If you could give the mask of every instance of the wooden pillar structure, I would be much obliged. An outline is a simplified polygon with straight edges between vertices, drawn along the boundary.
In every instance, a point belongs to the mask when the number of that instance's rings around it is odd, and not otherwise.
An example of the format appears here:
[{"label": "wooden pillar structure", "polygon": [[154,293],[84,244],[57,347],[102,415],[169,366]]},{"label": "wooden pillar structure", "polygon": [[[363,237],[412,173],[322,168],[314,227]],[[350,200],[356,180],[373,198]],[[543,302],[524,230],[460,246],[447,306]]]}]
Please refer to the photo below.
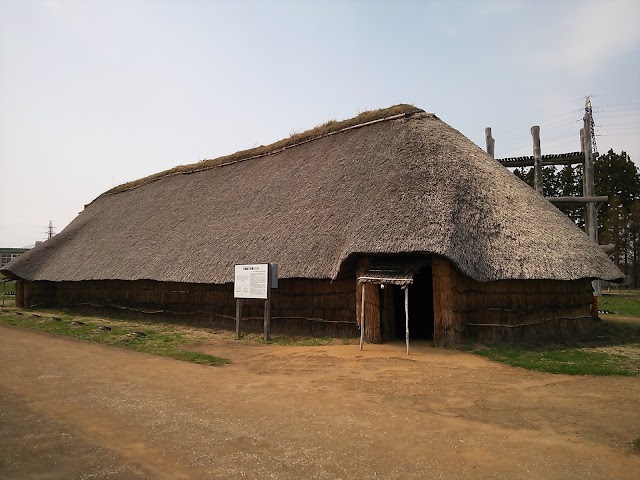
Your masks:
[{"label": "wooden pillar structure", "polygon": [[[360,325],[362,341],[368,343],[382,343],[380,302],[379,285],[367,282],[358,282],[356,286],[356,321]],[[369,258],[363,258],[359,260],[357,272],[357,277],[360,277],[365,268],[371,265],[371,261]]]},{"label": "wooden pillar structure", "polygon": [[[569,197],[546,197],[552,204],[569,203],[585,206],[585,233],[598,245],[597,217],[598,205],[607,201],[607,196],[595,196],[594,159],[597,154],[593,152],[592,137],[592,112],[588,108],[583,118],[584,127],[580,129],[580,138],[581,152],[585,155],[581,158],[568,153],[562,158],[556,154],[553,158],[542,159],[540,144],[540,130],[539,126],[530,127],[533,140],[533,157],[524,159],[514,158],[498,159],[505,167],[515,167],[534,166],[534,189],[544,195],[543,188],[542,165],[571,165],[583,163],[583,196]],[[601,286],[599,280],[594,280],[592,284],[596,297],[601,295]],[[599,245],[606,252],[610,251],[613,247],[609,245]],[[485,135],[489,146],[490,129],[485,129]]]},{"label": "wooden pillar structure", "polygon": [[540,126],[532,126],[531,131],[533,143],[534,174],[534,188],[539,194],[543,195],[543,188],[542,165],[541,145],[540,140]]},{"label": "wooden pillar structure", "polygon": [[493,158],[495,158],[495,140],[492,136],[491,129],[491,127],[486,127],[485,130],[486,150],[489,155]]}]

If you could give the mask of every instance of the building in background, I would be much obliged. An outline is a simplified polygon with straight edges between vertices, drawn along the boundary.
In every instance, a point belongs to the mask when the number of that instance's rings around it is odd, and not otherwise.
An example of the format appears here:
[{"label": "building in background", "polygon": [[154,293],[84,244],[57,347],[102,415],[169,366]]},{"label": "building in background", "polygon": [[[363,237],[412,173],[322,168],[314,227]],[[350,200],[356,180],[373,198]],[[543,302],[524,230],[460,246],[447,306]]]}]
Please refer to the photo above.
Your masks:
[{"label": "building in background", "polygon": [[12,260],[18,257],[29,250],[29,248],[0,248],[0,268],[2,268]]}]

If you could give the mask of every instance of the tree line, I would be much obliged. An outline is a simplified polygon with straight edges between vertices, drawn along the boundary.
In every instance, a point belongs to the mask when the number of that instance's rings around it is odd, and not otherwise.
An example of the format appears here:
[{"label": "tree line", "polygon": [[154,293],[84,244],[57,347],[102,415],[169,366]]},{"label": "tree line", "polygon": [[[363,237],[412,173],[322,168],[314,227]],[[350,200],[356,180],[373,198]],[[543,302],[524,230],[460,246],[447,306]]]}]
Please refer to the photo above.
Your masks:
[{"label": "tree line", "polygon": [[[608,203],[601,205],[598,211],[598,229],[599,243],[613,245],[614,249],[610,257],[628,278],[629,282],[634,289],[640,285],[640,251],[640,172],[627,153],[623,151],[618,155],[611,149],[606,153],[597,157],[594,163],[595,195],[607,195],[609,199]],[[582,165],[573,166],[568,165],[561,168],[550,166],[542,167],[544,196],[582,196]],[[585,207],[559,206],[558,208],[584,230],[584,221]],[[534,176],[532,167],[514,168],[514,174],[533,187]]]}]

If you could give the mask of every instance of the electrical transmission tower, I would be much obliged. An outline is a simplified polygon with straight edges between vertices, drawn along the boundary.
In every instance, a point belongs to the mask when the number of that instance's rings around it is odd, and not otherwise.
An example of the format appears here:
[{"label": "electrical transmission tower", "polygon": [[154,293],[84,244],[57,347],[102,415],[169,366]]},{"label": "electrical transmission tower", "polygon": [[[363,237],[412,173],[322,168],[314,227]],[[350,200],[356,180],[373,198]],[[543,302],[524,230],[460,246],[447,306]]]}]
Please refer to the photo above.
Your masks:
[{"label": "electrical transmission tower", "polygon": [[598,151],[596,143],[595,124],[593,116],[593,111],[590,96],[587,96],[585,102],[585,113],[590,114],[591,134],[592,151],[597,154]]},{"label": "electrical transmission tower", "polygon": [[54,230],[54,227],[51,221],[50,221],[48,226],[47,235],[47,239],[50,239],[56,234]]}]

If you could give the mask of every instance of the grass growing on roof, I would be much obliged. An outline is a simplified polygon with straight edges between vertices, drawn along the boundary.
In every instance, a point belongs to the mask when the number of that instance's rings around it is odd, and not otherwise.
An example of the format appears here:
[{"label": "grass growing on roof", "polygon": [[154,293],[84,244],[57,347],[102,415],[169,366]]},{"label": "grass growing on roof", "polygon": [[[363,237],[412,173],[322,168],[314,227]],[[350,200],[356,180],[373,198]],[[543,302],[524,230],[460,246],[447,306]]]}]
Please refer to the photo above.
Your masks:
[{"label": "grass growing on roof", "polygon": [[55,334],[68,336],[141,352],[152,354],[209,366],[221,366],[227,364],[229,360],[202,353],[189,351],[187,345],[195,340],[173,326],[157,323],[115,320],[95,317],[71,315],[60,312],[18,311],[4,311],[0,316],[0,323]]},{"label": "grass growing on roof", "polygon": [[225,156],[214,159],[204,160],[198,163],[178,166],[116,187],[101,195],[107,195],[117,193],[150,183],[167,176],[182,173],[193,173],[229,163],[233,163],[255,157],[264,156],[292,146],[329,135],[345,129],[368,123],[373,121],[380,120],[397,115],[422,112],[422,110],[412,105],[406,104],[399,104],[391,107],[359,113],[356,117],[341,121],[331,120],[311,129],[300,133],[292,132],[289,137],[266,146],[262,145],[251,149],[241,151]]}]

